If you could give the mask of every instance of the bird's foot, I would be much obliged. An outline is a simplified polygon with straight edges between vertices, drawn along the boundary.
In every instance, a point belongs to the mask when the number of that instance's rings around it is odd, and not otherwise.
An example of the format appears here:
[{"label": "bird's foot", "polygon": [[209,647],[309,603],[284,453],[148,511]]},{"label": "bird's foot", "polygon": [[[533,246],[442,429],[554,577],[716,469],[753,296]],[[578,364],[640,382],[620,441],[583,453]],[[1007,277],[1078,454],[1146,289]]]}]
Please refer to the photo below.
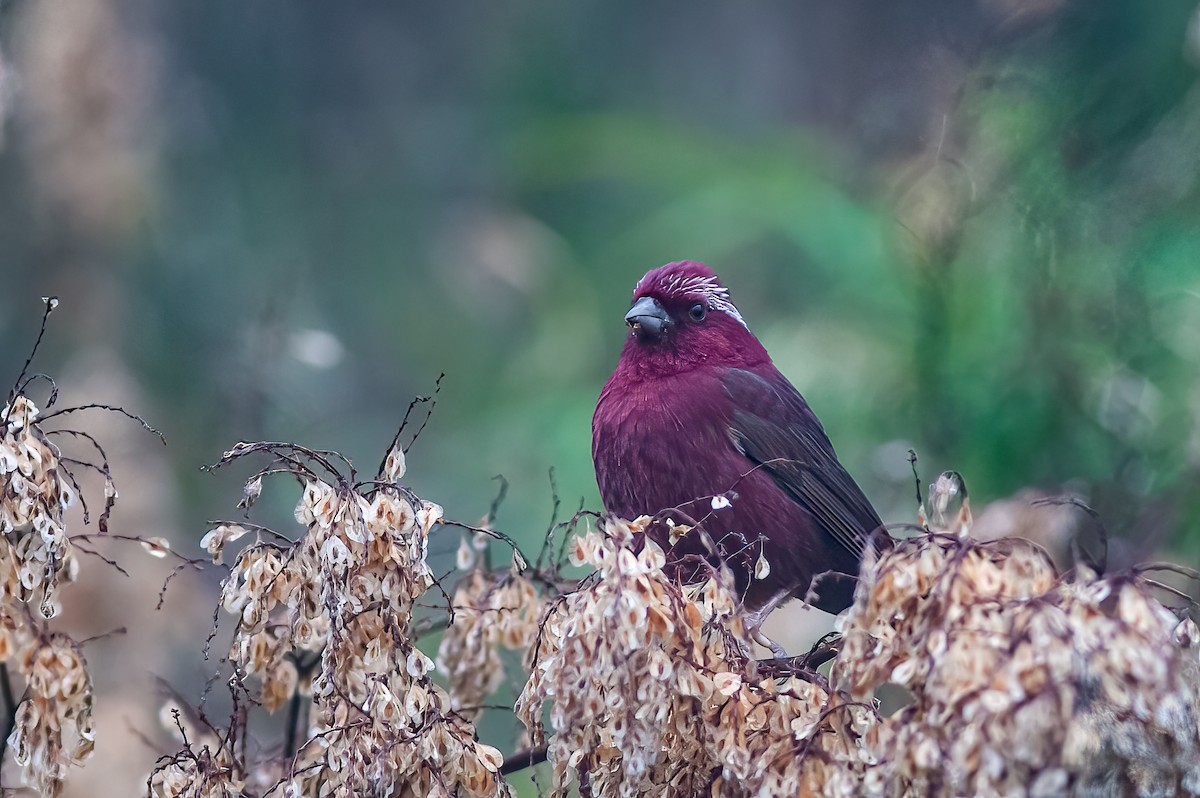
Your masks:
[{"label": "bird's foot", "polygon": [[768,637],[762,632],[761,628],[756,628],[748,631],[753,641],[771,650],[775,657],[782,659],[788,657],[788,653],[779,643]]},{"label": "bird's foot", "polygon": [[782,592],[756,610],[746,612],[743,617],[745,630],[749,639],[772,651],[773,655],[778,658],[786,658],[788,655],[785,649],[778,643],[767,636],[762,630],[762,626],[766,618],[773,610],[790,597],[790,593]]}]

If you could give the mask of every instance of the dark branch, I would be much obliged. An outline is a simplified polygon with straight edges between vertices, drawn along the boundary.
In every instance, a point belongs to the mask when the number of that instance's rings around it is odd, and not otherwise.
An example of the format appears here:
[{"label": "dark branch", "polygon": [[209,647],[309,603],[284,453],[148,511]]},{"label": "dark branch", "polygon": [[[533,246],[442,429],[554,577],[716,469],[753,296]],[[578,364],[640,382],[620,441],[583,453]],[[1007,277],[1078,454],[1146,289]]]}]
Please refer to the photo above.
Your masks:
[{"label": "dark branch", "polygon": [[300,711],[303,698],[300,691],[296,688],[291,697],[286,723],[283,753],[284,757],[289,759],[294,758],[296,751]]},{"label": "dark branch", "polygon": [[492,527],[497,517],[500,506],[506,497],[509,487],[509,482],[501,473],[492,478],[500,483],[497,494],[490,505],[486,524],[489,528]]},{"label": "dark branch", "polygon": [[923,503],[922,488],[917,466],[918,457],[915,449],[908,449],[908,458],[914,479],[915,485],[917,504],[919,508]]},{"label": "dark branch", "polygon": [[545,762],[547,758],[548,748],[547,743],[542,745],[514,753],[506,757],[499,770],[501,775],[508,775]]},{"label": "dark branch", "polygon": [[4,726],[0,740],[0,768],[2,768],[7,749],[8,741],[15,725],[15,717],[18,703],[15,698],[11,682],[11,677],[8,671],[6,662],[0,662],[0,693],[4,701]]},{"label": "dark branch", "polygon": [[55,417],[92,409],[99,409],[120,414],[136,422],[146,430],[158,437],[162,443],[166,445],[165,436],[141,417],[120,407],[97,403],[93,403],[84,405],[62,409],[44,416],[39,420],[42,424]]},{"label": "dark branch", "polygon": [[52,312],[58,305],[58,300],[56,296],[42,297],[45,307],[38,335],[33,347],[21,371],[9,393],[8,404],[4,417],[0,422],[0,426],[7,425],[13,404],[19,392],[19,388],[25,379],[42,341],[46,330],[49,317]]},{"label": "dark branch", "polygon": [[408,444],[404,449],[405,455],[410,450],[426,427],[430,419],[437,402],[437,397],[440,392],[441,384],[446,374],[440,373],[436,381],[434,393],[426,400],[429,405],[424,419]]},{"label": "dark branch", "polygon": [[550,467],[548,474],[552,495],[552,509],[551,516],[543,544],[540,550],[536,561],[535,570],[539,571],[542,569],[545,556],[552,549],[554,536],[558,522],[558,515],[561,505],[554,469]]}]

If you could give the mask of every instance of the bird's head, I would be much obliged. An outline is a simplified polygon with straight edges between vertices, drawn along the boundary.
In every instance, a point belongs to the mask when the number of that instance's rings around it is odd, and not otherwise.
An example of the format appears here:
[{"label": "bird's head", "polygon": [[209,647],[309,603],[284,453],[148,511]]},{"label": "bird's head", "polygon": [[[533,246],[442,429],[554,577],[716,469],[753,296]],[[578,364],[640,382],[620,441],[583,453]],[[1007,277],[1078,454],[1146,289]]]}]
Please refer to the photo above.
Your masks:
[{"label": "bird's head", "polygon": [[748,366],[767,359],[766,352],[749,330],[741,315],[730,299],[728,290],[708,266],[694,261],[678,261],[650,270],[636,285],[631,307],[624,317],[630,330],[621,361],[667,373],[682,371],[701,364],[736,367]]}]

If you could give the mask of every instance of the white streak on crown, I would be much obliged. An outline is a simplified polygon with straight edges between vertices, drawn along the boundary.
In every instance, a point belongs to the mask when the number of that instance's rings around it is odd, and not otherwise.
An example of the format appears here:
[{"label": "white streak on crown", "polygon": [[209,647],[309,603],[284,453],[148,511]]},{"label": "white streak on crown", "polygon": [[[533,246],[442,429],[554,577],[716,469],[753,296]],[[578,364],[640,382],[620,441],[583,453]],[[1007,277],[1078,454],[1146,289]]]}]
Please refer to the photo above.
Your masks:
[{"label": "white streak on crown", "polygon": [[[666,279],[660,281],[658,287],[663,294],[674,295],[698,293],[703,296],[709,309],[724,312],[735,319],[748,329],[746,322],[729,298],[729,290],[719,282],[716,276],[686,276],[679,274],[674,274]],[[641,290],[642,285],[640,280],[635,289],[635,293]]]}]

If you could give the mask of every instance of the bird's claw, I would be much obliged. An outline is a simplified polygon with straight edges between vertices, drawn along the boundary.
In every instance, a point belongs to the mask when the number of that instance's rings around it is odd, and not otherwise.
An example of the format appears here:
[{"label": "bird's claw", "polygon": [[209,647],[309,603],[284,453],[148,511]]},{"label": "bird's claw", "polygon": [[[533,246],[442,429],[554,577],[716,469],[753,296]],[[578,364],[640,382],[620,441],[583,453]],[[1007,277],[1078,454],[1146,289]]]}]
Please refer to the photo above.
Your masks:
[{"label": "bird's claw", "polygon": [[783,659],[788,657],[787,651],[777,642],[765,635],[759,627],[750,631],[751,639],[760,645],[771,650],[773,654],[776,658]]},{"label": "bird's claw", "polygon": [[777,607],[789,598],[789,593],[781,592],[755,611],[747,612],[744,616],[744,626],[748,638],[771,651],[776,658],[785,658],[789,656],[783,646],[770,638],[761,630],[767,616]]}]

